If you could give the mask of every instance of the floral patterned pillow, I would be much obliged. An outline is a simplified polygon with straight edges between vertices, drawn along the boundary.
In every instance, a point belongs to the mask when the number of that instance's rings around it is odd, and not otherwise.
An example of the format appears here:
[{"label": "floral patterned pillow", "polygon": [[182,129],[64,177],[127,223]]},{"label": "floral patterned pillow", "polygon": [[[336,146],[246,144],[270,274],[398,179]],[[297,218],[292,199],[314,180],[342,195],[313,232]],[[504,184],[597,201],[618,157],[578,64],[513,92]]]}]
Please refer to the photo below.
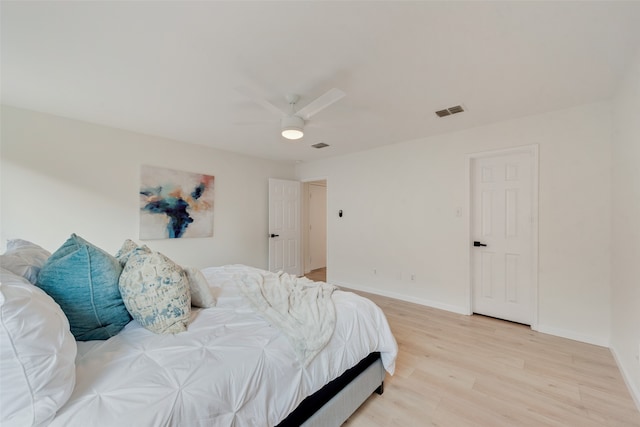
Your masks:
[{"label": "floral patterned pillow", "polygon": [[125,306],[133,318],[145,328],[157,334],[174,334],[186,331],[191,312],[191,300],[187,275],[180,266],[159,252],[151,251],[147,246],[141,246],[131,250],[119,280],[119,287]]},{"label": "floral patterned pillow", "polygon": [[129,258],[133,251],[139,247],[136,243],[129,239],[126,239],[119,251],[115,254],[115,258],[118,260],[122,267],[124,267]]}]

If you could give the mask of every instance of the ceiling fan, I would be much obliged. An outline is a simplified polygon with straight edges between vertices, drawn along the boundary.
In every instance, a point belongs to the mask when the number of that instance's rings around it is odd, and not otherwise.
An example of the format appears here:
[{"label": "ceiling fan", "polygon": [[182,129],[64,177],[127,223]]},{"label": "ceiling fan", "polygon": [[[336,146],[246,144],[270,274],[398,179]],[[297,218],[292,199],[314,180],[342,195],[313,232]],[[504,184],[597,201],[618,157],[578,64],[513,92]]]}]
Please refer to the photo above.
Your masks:
[{"label": "ceiling fan", "polygon": [[344,97],[346,93],[336,88],[331,89],[308,104],[304,107],[296,111],[296,105],[300,98],[297,94],[290,94],[285,97],[290,107],[290,112],[284,111],[270,102],[262,98],[249,88],[243,87],[237,87],[236,90],[254,101],[268,110],[273,112],[281,116],[281,133],[284,138],[292,140],[296,140],[304,137],[304,125],[312,116]]}]

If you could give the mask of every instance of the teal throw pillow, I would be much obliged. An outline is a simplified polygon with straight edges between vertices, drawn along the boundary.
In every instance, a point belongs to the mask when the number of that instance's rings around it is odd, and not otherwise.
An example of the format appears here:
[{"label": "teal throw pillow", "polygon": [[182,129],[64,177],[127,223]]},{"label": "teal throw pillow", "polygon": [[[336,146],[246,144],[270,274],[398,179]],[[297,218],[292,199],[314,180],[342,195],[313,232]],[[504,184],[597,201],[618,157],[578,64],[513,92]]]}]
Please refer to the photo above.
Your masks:
[{"label": "teal throw pillow", "polygon": [[122,267],[116,258],[73,233],[70,238],[55,252],[51,255],[40,271],[36,284],[55,300],[59,304],[69,321],[71,331],[77,341],[104,340],[116,335],[131,319],[121,297],[118,285]]}]

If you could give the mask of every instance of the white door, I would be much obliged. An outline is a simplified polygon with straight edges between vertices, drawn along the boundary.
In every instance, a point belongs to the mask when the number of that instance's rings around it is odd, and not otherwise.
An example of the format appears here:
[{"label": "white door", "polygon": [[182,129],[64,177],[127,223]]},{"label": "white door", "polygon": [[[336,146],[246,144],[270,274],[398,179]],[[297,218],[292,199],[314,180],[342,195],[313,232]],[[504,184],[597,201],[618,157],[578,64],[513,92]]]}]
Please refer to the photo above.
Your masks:
[{"label": "white door", "polygon": [[327,189],[325,185],[319,185],[313,183],[309,185],[309,245],[310,269],[313,270],[326,267],[326,231],[327,227],[326,194]]},{"label": "white door", "polygon": [[298,276],[301,275],[300,250],[301,231],[300,222],[300,194],[301,184],[297,181],[274,179],[269,179],[269,270],[273,272],[281,271]]},{"label": "white door", "polygon": [[534,223],[536,223],[537,197],[537,156],[536,146],[480,155],[471,159],[471,175],[472,255],[472,312],[530,325],[534,322],[537,269],[534,253]]}]

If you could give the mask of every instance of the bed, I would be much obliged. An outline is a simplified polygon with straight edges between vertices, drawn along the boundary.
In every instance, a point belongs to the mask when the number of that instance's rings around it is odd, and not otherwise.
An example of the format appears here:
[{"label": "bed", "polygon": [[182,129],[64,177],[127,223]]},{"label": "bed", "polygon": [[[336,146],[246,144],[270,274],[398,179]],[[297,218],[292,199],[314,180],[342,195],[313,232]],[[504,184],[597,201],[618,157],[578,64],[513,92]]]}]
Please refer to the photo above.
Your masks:
[{"label": "bed", "polygon": [[[325,347],[306,364],[297,357],[288,338],[256,311],[239,289],[238,280],[245,275],[264,271],[243,265],[205,268],[202,272],[217,300],[214,308],[193,309],[187,331],[173,335],[156,335],[132,320],[116,336],[100,341],[74,341],[73,374],[56,367],[71,350],[51,349],[47,359],[57,383],[73,381],[72,387],[40,404],[33,399],[29,424],[24,423],[25,418],[6,419],[6,412],[12,410],[11,395],[6,386],[0,392],[2,399],[3,425],[49,425],[53,427],[138,425],[143,426],[339,426],[374,392],[382,393],[384,376],[394,371],[397,345],[382,311],[369,300],[337,289],[332,295],[336,313],[335,329]],[[10,303],[19,299],[19,307],[49,304],[46,294],[26,280],[2,269],[1,297],[4,334],[12,320],[24,315]],[[46,326],[27,333],[28,339],[42,339],[55,322],[50,319],[65,323],[59,314],[45,318]],[[3,349],[2,385],[18,375],[16,367],[7,366]],[[51,418],[45,413],[55,399],[64,401]],[[14,339],[3,335],[3,345]],[[44,347],[37,352],[42,364]],[[61,347],[70,347],[68,340]]]}]

